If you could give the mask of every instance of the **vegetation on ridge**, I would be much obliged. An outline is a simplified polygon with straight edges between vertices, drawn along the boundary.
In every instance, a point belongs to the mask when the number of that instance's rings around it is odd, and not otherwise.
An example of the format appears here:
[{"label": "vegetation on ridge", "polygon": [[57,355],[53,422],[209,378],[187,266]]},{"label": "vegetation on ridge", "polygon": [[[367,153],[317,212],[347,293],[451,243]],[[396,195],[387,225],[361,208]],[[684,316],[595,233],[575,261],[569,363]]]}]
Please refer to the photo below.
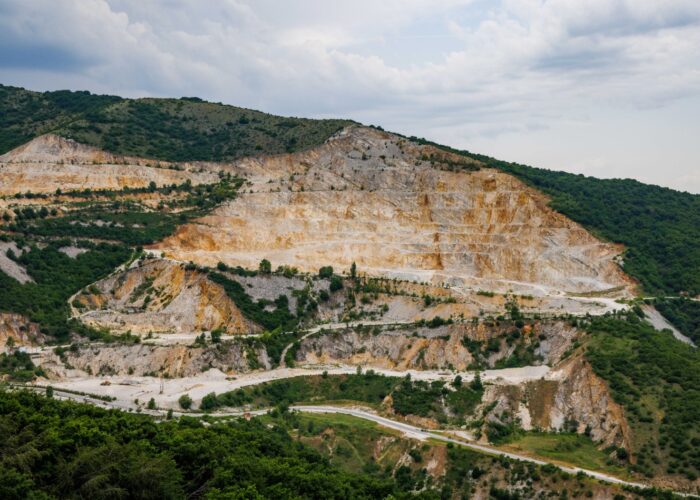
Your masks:
[{"label": "vegetation on ridge", "polygon": [[334,133],[353,122],[346,120],[319,120],[276,116],[257,111],[216,103],[207,102],[197,98],[165,99],[126,99],[114,96],[95,95],[88,92],[59,91],[39,93],[20,88],[0,85],[0,155],[42,134],[50,132],[115,153],[172,161],[225,161],[253,155],[291,152],[319,145]]},{"label": "vegetation on ridge", "polygon": [[[355,122],[345,120],[319,120],[281,117],[193,98],[171,99],[124,99],[113,96],[100,96],[84,92],[61,91],[40,93],[14,87],[0,86],[0,154],[44,133],[51,132],[117,153],[175,161],[201,160],[222,161],[246,156],[294,151],[319,145],[341,128]],[[551,197],[551,206],[605,239],[624,244],[627,248],[624,258],[624,270],[639,280],[645,291],[655,294],[700,294],[700,220],[700,196],[629,180],[605,180],[500,161],[489,157],[438,145],[412,136],[415,141],[438,146],[451,152],[465,155],[518,177]]]}]

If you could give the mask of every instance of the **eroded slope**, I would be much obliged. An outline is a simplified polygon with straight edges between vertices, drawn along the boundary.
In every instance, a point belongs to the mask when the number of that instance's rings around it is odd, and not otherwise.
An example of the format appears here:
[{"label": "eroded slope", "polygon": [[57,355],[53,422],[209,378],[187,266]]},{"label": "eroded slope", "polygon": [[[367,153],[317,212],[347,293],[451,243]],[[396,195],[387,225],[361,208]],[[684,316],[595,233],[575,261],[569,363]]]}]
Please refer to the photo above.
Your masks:
[{"label": "eroded slope", "polygon": [[48,134],[39,137],[5,154],[0,157],[0,195],[31,192],[36,193],[52,193],[59,189],[63,191],[90,189],[94,190],[132,188],[145,188],[153,181],[158,186],[184,183],[188,178],[193,184],[214,183],[219,180],[215,172],[191,168],[176,169],[169,163],[116,155],[54,135]]},{"label": "eroded slope", "polygon": [[221,329],[229,334],[254,333],[260,330],[259,326],[245,318],[235,304],[226,294],[222,287],[208,280],[206,275],[179,263],[163,260],[151,260],[133,267],[125,272],[115,274],[98,282],[79,295],[74,302],[79,312],[80,319],[87,324],[120,332],[127,332],[143,335],[151,332],[188,333]]},{"label": "eroded slope", "polygon": [[547,208],[547,199],[511,176],[492,169],[479,168],[477,163],[373,129],[354,127],[337,134],[321,147],[302,153],[244,160],[232,167],[240,175],[247,176],[251,183],[239,197],[194,223],[183,226],[174,236],[155,246],[176,258],[214,266],[219,261],[253,268],[263,258],[313,272],[323,264],[346,270],[355,261],[361,271],[370,275],[385,275],[486,288],[538,290],[538,285],[574,292],[602,291],[630,284],[613,259],[622,249],[598,240],[572,221]]}]

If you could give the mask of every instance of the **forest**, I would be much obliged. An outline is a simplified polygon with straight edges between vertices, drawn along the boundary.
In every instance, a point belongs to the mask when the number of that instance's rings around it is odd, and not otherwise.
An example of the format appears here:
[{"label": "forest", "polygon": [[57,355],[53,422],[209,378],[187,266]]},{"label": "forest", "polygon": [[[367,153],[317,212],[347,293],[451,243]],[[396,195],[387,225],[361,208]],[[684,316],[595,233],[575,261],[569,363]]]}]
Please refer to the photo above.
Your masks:
[{"label": "forest", "polygon": [[[95,499],[120,498],[159,499],[210,498],[385,498],[391,494],[398,498],[407,497],[390,478],[345,472],[333,466],[317,452],[291,438],[285,428],[278,426],[268,427],[258,420],[247,421],[239,420],[207,425],[193,418],[156,422],[151,417],[101,409],[88,405],[57,401],[26,392],[4,392],[0,393],[0,499],[88,498]],[[435,498],[419,495],[410,498]]]}]

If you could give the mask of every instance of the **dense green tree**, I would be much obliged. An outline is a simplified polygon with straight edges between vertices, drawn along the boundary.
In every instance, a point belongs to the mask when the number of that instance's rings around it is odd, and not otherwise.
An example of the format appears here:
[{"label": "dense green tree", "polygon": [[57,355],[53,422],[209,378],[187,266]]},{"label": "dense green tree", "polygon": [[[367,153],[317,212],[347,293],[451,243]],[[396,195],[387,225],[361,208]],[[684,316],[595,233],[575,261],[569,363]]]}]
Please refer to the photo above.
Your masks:
[{"label": "dense green tree", "polygon": [[391,480],[342,472],[313,450],[290,438],[286,429],[276,426],[269,428],[262,422],[238,420],[208,425],[190,417],[156,422],[149,417],[45,398],[29,392],[0,392],[0,497],[4,499],[93,498],[183,499],[188,498],[384,498],[390,495],[403,497]]},{"label": "dense green tree", "polygon": [[188,394],[183,394],[178,400],[178,402],[181,408],[185,410],[189,410],[191,407],[193,402],[191,398]]},{"label": "dense green tree", "polygon": [[330,285],[329,288],[330,292],[335,292],[343,288],[343,284],[342,279],[338,276],[334,275],[331,279]]}]

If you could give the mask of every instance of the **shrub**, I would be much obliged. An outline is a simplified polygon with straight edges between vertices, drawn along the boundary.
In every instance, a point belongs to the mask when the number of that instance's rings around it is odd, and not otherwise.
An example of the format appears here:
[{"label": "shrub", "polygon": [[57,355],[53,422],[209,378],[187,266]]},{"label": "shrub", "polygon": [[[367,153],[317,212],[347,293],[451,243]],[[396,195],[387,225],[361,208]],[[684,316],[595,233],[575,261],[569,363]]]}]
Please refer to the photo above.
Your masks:
[{"label": "shrub", "polygon": [[259,264],[259,271],[264,274],[271,274],[272,271],[272,267],[270,261],[266,259],[262,259]]},{"label": "shrub", "polygon": [[204,396],[200,404],[200,409],[203,411],[210,411],[215,409],[220,406],[216,393],[212,392]]},{"label": "shrub", "polygon": [[330,292],[335,292],[343,288],[343,284],[341,278],[337,276],[333,276],[331,279],[330,287],[329,288]]},{"label": "shrub", "polygon": [[178,402],[181,408],[185,410],[189,410],[191,408],[192,404],[192,400],[188,394],[184,394],[179,398]]}]

